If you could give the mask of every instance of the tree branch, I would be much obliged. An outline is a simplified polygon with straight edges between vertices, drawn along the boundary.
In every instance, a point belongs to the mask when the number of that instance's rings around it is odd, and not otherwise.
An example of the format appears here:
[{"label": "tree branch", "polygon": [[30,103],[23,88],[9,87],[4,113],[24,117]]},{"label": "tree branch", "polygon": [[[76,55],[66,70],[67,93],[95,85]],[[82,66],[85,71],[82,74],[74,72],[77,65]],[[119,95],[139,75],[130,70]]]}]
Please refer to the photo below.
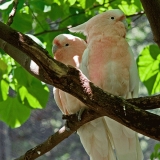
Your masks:
[{"label": "tree branch", "polygon": [[99,117],[96,112],[90,110],[85,110],[83,114],[82,115],[82,120],[80,121],[78,121],[77,116],[76,114],[72,115],[71,115],[67,117],[68,121],[67,125],[69,126],[70,130],[71,131],[66,130],[65,126],[64,126],[60,129],[54,134],[52,135],[44,142],[29,150],[23,155],[16,159],[14,160],[26,160],[30,159],[31,160],[35,159],[44,154],[52,149],[58,144],[66,138],[67,138],[79,128],[79,127],[88,122],[95,119],[95,118]]},{"label": "tree branch", "polygon": [[[70,130],[71,131],[66,130],[65,126],[64,126],[60,129],[56,133],[52,135],[44,142],[29,150],[23,155],[15,160],[22,160],[35,159],[44,154],[52,149],[58,144],[66,138],[70,136],[73,133],[78,130],[78,128],[82,126],[84,124],[101,116],[94,111],[90,110],[85,110],[82,115],[82,120],[80,121],[78,121],[77,116],[76,114],[68,116],[65,115],[63,118],[63,119],[67,119],[67,125],[69,126]],[[157,95],[153,97],[160,101]],[[144,98],[142,98],[137,98],[137,100],[140,100]],[[131,98],[129,101],[133,101]],[[149,99],[150,99],[150,97],[146,97]],[[142,103],[143,105],[143,100]]]},{"label": "tree branch", "polygon": [[[0,40],[0,48],[4,50],[7,53],[31,74],[40,80],[48,84],[52,85],[52,81],[48,76],[48,75],[45,71],[41,65],[39,65],[32,60],[31,59],[26,53],[16,48],[12,45],[1,39]],[[128,99],[126,101],[142,109],[146,110],[160,108],[159,106],[160,102],[160,96],[158,95],[155,96],[141,97],[140,98]],[[0,27],[1,30],[3,30],[4,25]],[[6,34],[8,34],[8,31],[6,31]],[[44,54],[47,54],[46,50]]]},{"label": "tree branch", "polygon": [[7,44],[4,40],[0,39],[0,48],[4,50],[6,53],[10,53],[8,54],[21,65],[26,70],[31,74],[40,80],[46,83],[50,84],[52,82],[49,82],[46,78],[45,79],[46,75],[44,71],[43,68],[39,67],[34,61],[23,52],[13,46],[8,43]]},{"label": "tree branch", "polygon": [[18,0],[14,0],[13,3],[13,8],[9,15],[8,22],[7,20],[7,25],[9,25],[9,26],[13,23],[13,19],[16,13],[18,2]]},{"label": "tree branch", "polygon": [[[45,72],[42,67],[38,66],[34,61],[23,52],[13,46],[1,39],[0,40],[0,48],[2,49],[15,60],[31,74],[40,80],[48,84],[52,85],[52,81],[48,78],[46,73]],[[126,99],[127,102],[132,104],[142,109],[147,110],[155,109],[160,108],[159,103],[160,105],[160,95],[157,95],[155,96],[142,97],[131,99]]]},{"label": "tree branch", "polygon": [[89,109],[93,110],[102,116],[107,116],[132,129],[140,133],[155,139],[160,140],[160,125],[159,127],[160,121],[160,117],[156,115],[143,110],[129,103],[122,98],[112,95],[95,86],[78,70],[77,70],[71,66],[67,66],[55,60],[51,57],[48,54],[44,49],[36,44],[33,40],[19,32],[17,32],[9,27],[0,22],[0,29],[1,31],[0,38],[17,48],[23,52],[36,62],[37,65],[42,68],[46,75],[45,79],[46,79],[54,86],[62,90],[71,94],[81,100],[85,105],[89,107]]},{"label": "tree branch", "polygon": [[153,0],[155,1],[149,0],[141,0],[141,2],[143,6],[148,19],[153,33],[154,40],[158,45],[160,48],[160,31],[159,33],[160,25],[160,19],[158,14],[160,10],[160,1],[158,0]]},{"label": "tree branch", "polygon": [[132,104],[144,110],[148,110],[160,108],[160,95],[156,95],[154,96],[150,96],[142,97],[131,99],[126,99],[127,102]]},{"label": "tree branch", "polygon": [[[33,34],[35,35],[33,36],[38,36],[44,34],[52,32],[56,32],[68,30],[68,28],[66,27],[62,28],[60,28],[56,30],[52,29],[53,30],[45,30],[41,32]],[[140,16],[144,15],[144,12],[142,11],[140,12],[138,12],[132,15],[125,16],[128,18],[136,16],[140,15],[139,16],[138,18],[133,21],[136,21]],[[57,25],[63,22],[73,16],[74,16],[78,15],[77,16],[82,13],[78,13],[80,14],[74,14],[67,17],[61,21],[60,22],[52,23],[53,24],[57,24]],[[79,25],[81,24],[73,24],[72,27]]]},{"label": "tree branch", "polygon": [[[78,130],[78,128],[82,126],[84,124],[101,116],[97,114],[97,113],[91,110],[85,110],[82,115],[82,120],[80,121],[78,121],[77,116],[76,114],[68,116],[64,115],[63,119],[67,119],[67,125],[69,126],[70,130],[71,131],[66,130],[65,126],[64,126],[60,129],[56,133],[52,135],[44,142],[29,150],[23,155],[16,159],[14,160],[22,160],[35,159],[39,157],[52,149],[58,144],[66,138],[67,138],[73,133]],[[129,101],[131,103],[136,103],[138,106],[143,108],[143,105],[146,105],[148,102],[151,106],[155,104],[155,100],[157,102],[157,106],[159,107],[158,105],[160,101],[160,96],[156,95],[158,96],[147,97],[143,97],[134,99],[130,99],[126,100]]]},{"label": "tree branch", "polygon": [[[105,2],[104,0],[104,3],[100,5],[99,3],[99,5],[95,5],[83,11],[78,13],[72,14],[61,20],[57,22],[58,21],[50,23],[50,25],[53,24],[58,25],[64,22],[70,18],[75,16],[79,16],[81,14],[85,14],[87,10],[88,11],[92,10],[94,9],[105,5],[105,4],[109,4],[109,5],[116,0],[112,0],[106,3]],[[52,29],[53,30],[45,30],[41,32],[33,34],[35,35],[33,36],[38,36],[44,34],[52,32],[56,32],[68,30],[68,28],[66,27],[62,28],[60,28],[56,30]],[[139,11],[141,12],[138,12],[132,15],[127,15],[126,17],[128,18],[133,17],[138,15],[141,16],[144,14],[144,11]],[[73,24],[72,27],[79,25],[81,24]]]}]

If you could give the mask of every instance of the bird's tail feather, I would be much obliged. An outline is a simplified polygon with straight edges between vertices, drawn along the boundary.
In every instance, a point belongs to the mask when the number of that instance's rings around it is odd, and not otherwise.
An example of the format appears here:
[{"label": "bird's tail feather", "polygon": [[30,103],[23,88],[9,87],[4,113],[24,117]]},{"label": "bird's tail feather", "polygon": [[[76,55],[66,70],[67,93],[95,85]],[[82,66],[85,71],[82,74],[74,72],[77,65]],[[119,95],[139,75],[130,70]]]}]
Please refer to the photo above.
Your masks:
[{"label": "bird's tail feather", "polygon": [[117,157],[118,160],[143,160],[143,156],[142,152],[138,138],[137,133],[134,131],[113,120],[107,117],[105,117],[106,122],[108,127],[108,133],[111,140],[111,142],[114,146]]},{"label": "bird's tail feather", "polygon": [[110,140],[107,132],[108,132],[106,127],[106,123],[103,117],[96,119],[90,122],[89,122],[78,129],[77,133],[79,134],[80,138],[81,141],[86,151],[90,157],[91,160],[116,160],[116,157]]}]

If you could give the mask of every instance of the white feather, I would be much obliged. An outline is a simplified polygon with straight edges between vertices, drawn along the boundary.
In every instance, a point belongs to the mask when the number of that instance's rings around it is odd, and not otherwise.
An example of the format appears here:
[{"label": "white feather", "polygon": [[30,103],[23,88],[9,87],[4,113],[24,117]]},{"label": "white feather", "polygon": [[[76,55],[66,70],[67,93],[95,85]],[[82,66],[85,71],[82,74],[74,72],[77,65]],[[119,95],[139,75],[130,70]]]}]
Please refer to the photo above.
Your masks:
[{"label": "white feather", "polygon": [[84,23],[82,24],[75,27],[74,27],[67,29],[71,32],[79,32],[84,34],[85,36],[85,31],[86,23]]}]

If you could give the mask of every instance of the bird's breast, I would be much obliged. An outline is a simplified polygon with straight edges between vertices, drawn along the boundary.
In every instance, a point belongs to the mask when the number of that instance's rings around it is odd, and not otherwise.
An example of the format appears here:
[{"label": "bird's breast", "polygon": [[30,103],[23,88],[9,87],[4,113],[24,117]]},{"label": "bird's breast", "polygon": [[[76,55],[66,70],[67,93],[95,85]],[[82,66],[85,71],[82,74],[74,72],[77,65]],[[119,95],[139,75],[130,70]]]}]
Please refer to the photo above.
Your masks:
[{"label": "bird's breast", "polygon": [[88,67],[89,75],[89,79],[96,85],[108,92],[112,93],[113,94],[122,96],[126,94],[129,90],[129,75],[130,59],[130,55],[128,52],[128,48],[124,46],[123,41],[121,42],[111,43],[112,41],[108,40],[110,41],[103,41],[99,42],[92,46],[91,50],[90,48]]}]

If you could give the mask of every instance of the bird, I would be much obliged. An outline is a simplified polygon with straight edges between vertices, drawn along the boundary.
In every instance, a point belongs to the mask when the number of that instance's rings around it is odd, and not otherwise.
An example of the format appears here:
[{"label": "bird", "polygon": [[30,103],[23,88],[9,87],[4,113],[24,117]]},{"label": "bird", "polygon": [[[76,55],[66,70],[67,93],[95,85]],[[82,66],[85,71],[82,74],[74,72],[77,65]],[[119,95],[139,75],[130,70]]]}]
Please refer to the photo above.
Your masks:
[{"label": "bird", "polygon": [[[126,17],[123,12],[119,9],[114,9],[112,10],[108,10],[100,14],[96,15],[84,23],[69,29],[70,32],[81,32],[86,36],[87,40],[87,47],[84,52],[82,57],[82,61],[80,67],[81,71],[86,75],[86,77],[96,85],[105,91],[114,95],[123,97],[124,98],[133,98],[138,97],[139,83],[139,78],[136,64],[133,53],[130,46],[126,40],[127,26]],[[143,160],[143,155],[138,138],[137,133],[134,131],[110,118],[106,116],[104,117],[108,130],[108,135],[115,150],[116,155],[118,160]]]},{"label": "bird", "polygon": [[[55,59],[67,65],[71,65],[76,68],[78,69],[82,58],[82,55],[86,47],[86,42],[82,39],[78,37],[74,36],[70,34],[60,34],[54,38],[53,43],[52,52],[54,55],[54,59]],[[80,105],[79,103],[82,103],[73,96],[59,89],[54,87],[53,91],[54,95],[54,98],[58,106],[63,114],[68,115],[76,113],[80,110],[83,105],[82,104]]]},{"label": "bird", "polygon": [[[105,119],[100,117],[92,121],[85,124],[78,129],[77,132],[80,138],[81,142],[83,146],[90,158],[90,160],[116,160],[116,157],[110,140],[107,132],[107,128],[106,124]],[[54,59],[55,59],[67,65],[71,65],[76,68],[79,69],[83,53],[87,46],[86,42],[78,37],[74,36],[70,34],[61,34],[57,36],[56,36],[53,41],[52,53],[54,54]],[[63,114],[68,115],[76,113],[81,109],[86,107],[85,105],[76,98],[69,94],[57,88],[54,88],[54,98],[58,106],[62,112]]]}]

